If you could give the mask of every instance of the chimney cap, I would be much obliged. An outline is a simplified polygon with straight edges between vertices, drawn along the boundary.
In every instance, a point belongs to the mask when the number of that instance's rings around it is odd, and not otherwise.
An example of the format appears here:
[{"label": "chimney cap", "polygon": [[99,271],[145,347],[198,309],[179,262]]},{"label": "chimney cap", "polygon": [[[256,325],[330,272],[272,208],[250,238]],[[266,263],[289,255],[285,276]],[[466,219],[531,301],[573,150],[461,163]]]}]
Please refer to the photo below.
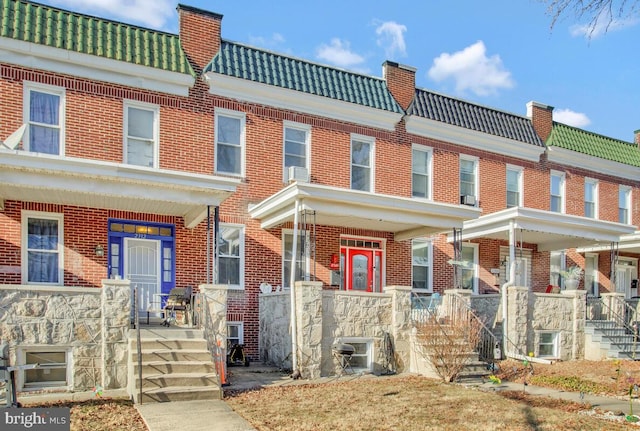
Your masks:
[{"label": "chimney cap", "polygon": [[216,19],[222,20],[224,15],[191,6],[190,6],[179,3],[176,8],[177,11],[183,10],[187,11],[201,15],[206,15]]},{"label": "chimney cap", "polygon": [[414,72],[414,74],[417,70],[417,68],[411,66],[400,64],[396,62],[388,60],[387,60],[383,62],[382,66],[384,67],[391,66],[389,67],[394,67],[406,70],[410,72]]}]

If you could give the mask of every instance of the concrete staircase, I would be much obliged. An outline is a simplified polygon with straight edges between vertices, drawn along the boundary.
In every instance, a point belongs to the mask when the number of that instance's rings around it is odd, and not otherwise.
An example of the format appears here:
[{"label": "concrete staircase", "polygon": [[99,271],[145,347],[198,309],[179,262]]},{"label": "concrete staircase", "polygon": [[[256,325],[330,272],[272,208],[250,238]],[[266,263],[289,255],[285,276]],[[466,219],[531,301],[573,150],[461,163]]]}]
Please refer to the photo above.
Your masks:
[{"label": "concrete staircase", "polygon": [[601,320],[587,320],[585,327],[585,357],[591,360],[610,359],[640,359],[640,340],[634,340],[634,335],[629,333],[624,327],[617,325],[615,321]]},{"label": "concrete staircase", "polygon": [[[131,330],[129,334],[129,383],[128,392],[135,403],[165,402],[195,400],[220,399],[222,394],[212,357],[207,348],[207,343],[201,330],[186,329],[170,327],[171,328],[141,328],[142,380],[139,376],[136,330]],[[142,396],[139,389],[142,388]]]}]

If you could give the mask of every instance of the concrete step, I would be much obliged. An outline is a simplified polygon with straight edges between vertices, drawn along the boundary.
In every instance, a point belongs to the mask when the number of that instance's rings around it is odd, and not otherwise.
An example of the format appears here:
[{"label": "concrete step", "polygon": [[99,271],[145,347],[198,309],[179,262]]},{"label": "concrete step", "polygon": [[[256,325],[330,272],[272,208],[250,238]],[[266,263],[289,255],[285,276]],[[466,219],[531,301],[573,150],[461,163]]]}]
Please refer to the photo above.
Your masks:
[{"label": "concrete step", "polygon": [[[142,350],[142,363],[161,361],[182,362],[198,361],[197,362],[211,361],[211,355],[208,350],[197,349],[193,350],[189,349],[177,350]],[[137,363],[137,352],[131,352],[131,360],[133,364]]]},{"label": "concrete step", "polygon": [[[168,338],[146,338],[141,340],[141,350],[179,350],[183,349],[194,350],[207,350],[207,342],[203,339],[186,339],[176,338],[172,339]],[[137,347],[137,340],[130,340],[130,347],[132,351],[136,351]]]},{"label": "concrete step", "polygon": [[[164,402],[202,400],[208,400],[221,399],[221,392],[220,388],[216,386],[206,387],[179,387],[175,387],[159,388],[143,390],[141,400],[139,390],[134,391],[132,395],[135,403]],[[189,415],[189,412],[184,413]]]},{"label": "concrete step", "polygon": [[[164,327],[158,324],[158,327],[150,327],[146,326],[140,328],[140,338],[143,339],[204,339],[204,330],[175,327]],[[129,339],[133,340],[137,339],[136,329],[130,329],[129,334]]]},{"label": "concrete step", "polygon": [[204,374],[200,373],[172,373],[170,374],[160,374],[143,377],[142,381],[136,379],[135,389],[139,389],[141,385],[143,389],[165,388],[178,387],[189,387],[193,388],[200,387],[218,387],[218,379],[215,373]]},{"label": "concrete step", "polygon": [[[152,375],[178,373],[200,373],[202,374],[215,373],[215,368],[214,363],[210,361],[155,361],[142,363],[142,369],[143,377],[151,376]],[[136,376],[138,375],[138,368],[137,359],[133,363],[133,371]]]}]

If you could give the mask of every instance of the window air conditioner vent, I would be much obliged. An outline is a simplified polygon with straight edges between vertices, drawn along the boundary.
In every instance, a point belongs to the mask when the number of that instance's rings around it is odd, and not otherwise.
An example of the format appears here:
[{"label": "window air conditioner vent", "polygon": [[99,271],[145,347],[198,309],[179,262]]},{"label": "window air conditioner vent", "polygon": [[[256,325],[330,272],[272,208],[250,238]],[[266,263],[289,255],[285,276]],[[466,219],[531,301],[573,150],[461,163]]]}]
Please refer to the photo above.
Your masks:
[{"label": "window air conditioner vent", "polygon": [[460,198],[460,203],[464,205],[475,206],[476,204],[476,197],[472,195],[461,195]]},{"label": "window air conditioner vent", "polygon": [[309,183],[309,174],[307,169],[303,167],[292,166],[288,168],[288,176],[289,182],[298,182]]}]

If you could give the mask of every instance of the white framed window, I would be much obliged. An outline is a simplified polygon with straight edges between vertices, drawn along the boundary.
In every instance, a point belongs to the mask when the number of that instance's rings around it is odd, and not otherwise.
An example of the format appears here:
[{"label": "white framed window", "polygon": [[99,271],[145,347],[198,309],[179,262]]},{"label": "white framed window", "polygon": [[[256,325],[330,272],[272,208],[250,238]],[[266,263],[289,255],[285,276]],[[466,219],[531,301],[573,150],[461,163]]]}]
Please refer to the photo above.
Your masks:
[{"label": "white framed window", "polygon": [[347,337],[341,338],[340,342],[353,346],[355,350],[351,357],[350,364],[354,372],[373,372],[373,360],[374,356],[373,345],[373,340],[368,338],[360,337]]},{"label": "white framed window", "polygon": [[523,207],[523,168],[518,166],[507,165],[506,170],[506,204],[507,208],[518,207]]},{"label": "white framed window", "polygon": [[369,192],[374,192],[374,149],[375,139],[370,137],[352,134],[351,139],[351,189]]},{"label": "white framed window", "polygon": [[594,253],[585,253],[585,280],[584,282],[586,291],[588,296],[599,297],[598,267],[598,254]]},{"label": "white framed window", "polygon": [[227,321],[227,352],[230,352],[234,344],[244,345],[244,327],[243,322],[233,321]]},{"label": "white framed window", "polygon": [[555,171],[551,171],[550,176],[550,211],[554,212],[563,213],[565,212],[565,175],[563,172]]},{"label": "white framed window", "polygon": [[631,224],[631,188],[628,186],[619,185],[619,205],[618,203],[619,210],[619,223]]},{"label": "white framed window", "polygon": [[466,289],[471,289],[475,295],[478,291],[478,244],[472,243],[462,243],[461,248],[461,258],[463,262],[467,262],[469,264],[461,267],[461,288]]},{"label": "white framed window", "polygon": [[159,106],[129,100],[124,101],[124,163],[133,165],[158,168],[159,164]]},{"label": "white framed window", "polygon": [[[308,233],[300,235],[300,230],[299,232],[297,248],[296,271],[295,281],[299,281],[303,280],[307,281],[310,279],[309,260],[310,243]],[[282,233],[282,272],[283,288],[288,289],[291,287],[291,269],[292,259],[293,230],[283,228]]]},{"label": "white framed window", "polygon": [[72,387],[72,371],[73,360],[71,347],[67,346],[23,346],[18,348],[17,353],[17,360],[20,365],[33,365],[37,364],[38,368],[26,369],[21,369],[18,378],[18,387],[21,390],[35,390],[49,388],[64,388],[68,389]]},{"label": "white framed window", "polygon": [[246,115],[241,112],[234,111],[217,108],[215,112],[215,173],[230,174],[240,176],[244,176],[245,172],[244,162],[245,158],[245,133]]},{"label": "white framed window", "polygon": [[584,193],[584,215],[585,217],[597,219],[598,217],[598,180],[590,178],[585,178]]},{"label": "white framed window", "polygon": [[218,263],[218,283],[225,284],[232,289],[244,289],[244,225],[221,224],[219,230]]},{"label": "white framed window", "polygon": [[30,284],[62,285],[64,272],[63,247],[63,215],[58,213],[23,211],[22,216],[22,275],[23,283]]},{"label": "white framed window", "polygon": [[425,292],[432,292],[432,242],[426,239],[412,239],[412,286],[414,290]]},{"label": "white framed window", "polygon": [[557,358],[559,351],[559,332],[538,332],[538,357],[545,358],[545,357],[552,358]]},{"label": "white framed window", "polygon": [[432,159],[433,151],[431,148],[416,144],[412,144],[412,196],[419,198],[432,199]]},{"label": "white framed window", "polygon": [[23,138],[23,146],[26,151],[58,155],[64,155],[65,121],[65,88],[24,81],[23,90],[23,121],[28,125]]},{"label": "white framed window", "polygon": [[311,126],[303,124],[285,121],[283,127],[284,181],[286,183],[289,179],[289,167],[298,167],[303,168],[310,172],[310,146]]},{"label": "white framed window", "polygon": [[459,178],[460,203],[473,206],[477,206],[479,200],[478,191],[478,158],[462,155],[460,155],[459,170],[460,177]]},{"label": "white framed window", "polygon": [[549,284],[563,288],[564,286],[564,279],[561,274],[566,268],[566,254],[564,250],[558,251],[550,251],[550,272],[549,270],[550,277]]}]

